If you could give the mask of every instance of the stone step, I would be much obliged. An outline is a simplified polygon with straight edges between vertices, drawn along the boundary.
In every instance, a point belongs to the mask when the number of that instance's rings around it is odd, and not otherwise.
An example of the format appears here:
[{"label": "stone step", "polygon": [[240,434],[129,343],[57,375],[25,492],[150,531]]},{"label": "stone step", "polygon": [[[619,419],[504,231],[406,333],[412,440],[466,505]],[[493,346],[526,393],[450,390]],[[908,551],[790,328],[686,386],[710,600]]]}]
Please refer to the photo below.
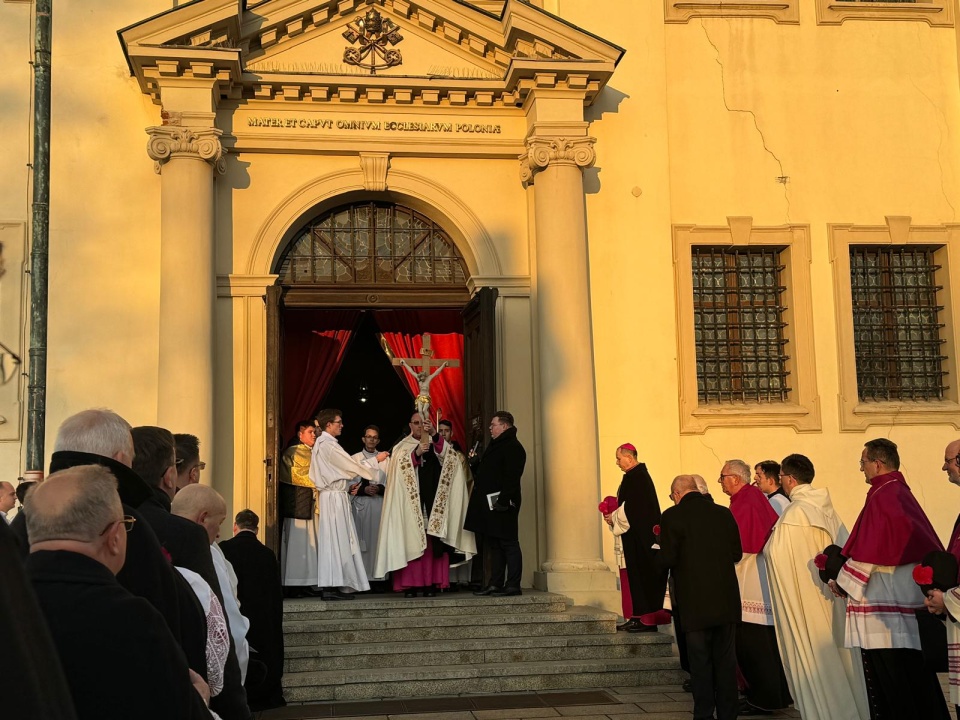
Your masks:
[{"label": "stone step", "polygon": [[323,601],[318,598],[288,599],[284,601],[284,618],[289,621],[313,619],[368,619],[372,617],[417,617],[445,615],[465,616],[480,615],[509,614],[520,612],[532,614],[563,612],[570,603],[564,596],[553,593],[526,591],[523,596],[492,598],[474,596],[470,593],[442,594],[435,598],[405,598],[400,595],[358,595],[355,601]]},{"label": "stone step", "polygon": [[657,633],[630,634],[618,633],[601,635],[522,637],[442,641],[419,646],[411,642],[291,647],[286,650],[285,672],[311,672],[325,670],[343,670],[397,668],[430,665],[463,665],[493,663],[523,663],[566,660],[621,659],[643,657],[669,657],[672,653],[672,638],[668,635]]},{"label": "stone step", "polygon": [[284,674],[285,698],[291,702],[314,702],[328,700],[353,700],[398,697],[420,697],[472,693],[494,693],[545,690],[675,684],[682,682],[683,676],[675,657],[601,660],[531,662],[527,663],[489,663],[465,666],[422,666],[414,668],[391,668],[366,671],[319,671]]},{"label": "stone step", "polygon": [[300,620],[284,622],[285,643],[289,647],[300,646],[412,641],[433,641],[457,639],[615,633],[617,615],[596,608],[572,606],[562,613],[514,614],[465,616],[449,615],[393,618],[386,617],[361,626],[354,620]]}]

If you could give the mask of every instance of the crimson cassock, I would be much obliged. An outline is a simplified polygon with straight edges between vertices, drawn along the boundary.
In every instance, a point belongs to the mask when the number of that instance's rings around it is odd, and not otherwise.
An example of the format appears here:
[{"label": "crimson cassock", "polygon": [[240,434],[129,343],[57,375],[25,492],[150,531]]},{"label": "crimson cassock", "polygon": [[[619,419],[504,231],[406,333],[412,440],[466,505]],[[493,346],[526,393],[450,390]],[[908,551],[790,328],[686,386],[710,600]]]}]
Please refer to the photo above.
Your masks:
[{"label": "crimson cassock", "polygon": [[940,641],[936,634],[945,632],[942,626],[932,624],[932,618],[923,606],[923,597],[912,578],[912,569],[928,552],[944,548],[900,471],[893,471],[869,479],[870,488],[863,508],[842,551],[847,560],[839,572],[837,583],[847,594],[846,646],[860,648],[872,716],[888,717],[948,718],[948,713],[934,668],[925,662],[921,644],[935,638],[945,646],[947,640]]},{"label": "crimson cassock", "polygon": [[659,525],[661,517],[660,507],[652,479],[644,464],[640,463],[625,473],[619,488],[617,498],[627,517],[630,529],[620,536],[623,549],[633,608],[633,616],[646,625],[657,625],[652,615],[662,610],[667,578],[666,573],[658,569],[655,563],[656,551],[651,548],[658,541],[653,528]]},{"label": "crimson cassock", "polygon": [[767,710],[774,710],[786,707],[792,702],[777,643],[765,559],[761,551],[779,517],[766,496],[756,487],[747,484],[731,497],[730,509],[738,525],[744,555],[737,567],[737,574],[741,592],[742,620],[737,626],[736,643],[737,662],[748,686],[745,692],[749,704]]}]

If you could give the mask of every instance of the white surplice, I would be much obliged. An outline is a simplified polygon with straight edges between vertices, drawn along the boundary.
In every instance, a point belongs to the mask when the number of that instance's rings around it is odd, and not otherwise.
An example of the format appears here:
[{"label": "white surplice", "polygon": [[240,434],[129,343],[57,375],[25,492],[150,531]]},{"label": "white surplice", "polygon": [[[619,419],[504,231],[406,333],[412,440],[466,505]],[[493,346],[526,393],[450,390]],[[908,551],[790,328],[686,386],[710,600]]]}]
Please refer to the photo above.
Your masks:
[{"label": "white surplice", "polygon": [[870,717],[859,651],[844,648],[845,603],[834,596],[820,580],[814,559],[829,544],[845,544],[848,533],[833,508],[828,489],[801,484],[792,491],[790,502],[774,529],[764,549],[779,651],[792,697],[804,720],[865,720]]},{"label": "white surplice", "polygon": [[318,548],[318,505],[317,492],[309,478],[309,468],[312,457],[312,448],[302,443],[286,449],[283,454],[280,469],[280,481],[303,487],[309,486],[315,495],[315,513],[308,519],[284,518],[283,523],[282,549],[280,556],[282,585],[287,586],[317,586]]},{"label": "white surplice", "polygon": [[949,682],[951,705],[960,706],[960,587],[955,587],[943,593],[943,600],[948,616],[946,620]]},{"label": "white surplice", "polygon": [[[351,503],[354,522],[364,567],[368,580],[384,580],[383,576],[376,576],[375,571],[376,551],[384,499],[383,495],[368,495],[359,493],[352,497]],[[368,482],[372,485],[386,486],[390,462],[390,457],[377,464],[374,478]],[[351,456],[357,462],[376,462],[377,452],[369,453],[365,449]],[[359,482],[360,478],[355,476],[354,481]]]},{"label": "white surplice", "polygon": [[466,462],[464,456],[453,448],[451,443],[443,442],[438,457],[442,466],[437,492],[429,517],[424,518],[420,505],[418,477],[411,456],[419,441],[409,435],[396,445],[391,453],[391,462],[381,522],[375,571],[380,576],[403,567],[424,555],[428,533],[469,558],[476,554],[475,534],[463,528],[469,497]]},{"label": "white surplice", "polygon": [[207,679],[211,697],[219,695],[224,685],[224,669],[229,655],[230,635],[226,618],[221,604],[208,583],[198,574],[186,568],[175,566],[176,570],[186,579],[200,603],[206,617],[207,635],[205,657],[206,657]]},{"label": "white surplice", "polygon": [[319,520],[317,584],[322,587],[329,587],[357,591],[370,590],[354,525],[348,487],[354,477],[372,480],[376,471],[376,460],[359,462],[346,453],[335,438],[324,430],[319,436],[313,448],[309,477],[319,490]]},{"label": "white surplice", "polygon": [[209,547],[220,586],[223,603],[241,672],[241,682],[245,681],[249,660],[249,646],[246,637],[249,626],[249,620],[241,613],[237,593],[238,582],[233,568],[220,549],[216,542]]}]

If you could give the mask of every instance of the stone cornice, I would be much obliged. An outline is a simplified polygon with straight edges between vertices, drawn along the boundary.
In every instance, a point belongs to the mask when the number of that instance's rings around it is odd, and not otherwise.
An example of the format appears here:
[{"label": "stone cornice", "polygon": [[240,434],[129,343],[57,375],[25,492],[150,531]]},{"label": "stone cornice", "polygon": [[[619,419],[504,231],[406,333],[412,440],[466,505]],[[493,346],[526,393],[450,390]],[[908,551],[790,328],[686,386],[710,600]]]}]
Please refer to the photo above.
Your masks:
[{"label": "stone cornice", "polygon": [[265,4],[254,12],[238,12],[238,0],[200,0],[161,14],[119,32],[129,65],[143,92],[160,103],[160,84],[165,77],[212,78],[217,99],[379,103],[496,107],[521,105],[530,89],[546,86],[581,91],[588,106],[608,81],[624,50],[523,2],[506,0],[501,16],[452,0],[374,0],[379,7],[409,33],[416,33],[488,70],[490,79],[475,79],[353,74],[293,73],[258,70],[256,65],[270,62],[271,57],[299,44],[340,29],[340,25],[365,6],[365,0],[297,0]]},{"label": "stone cornice", "polygon": [[594,146],[596,140],[592,137],[547,137],[533,136],[526,141],[527,152],[520,156],[520,175],[522,183],[530,183],[538,172],[552,165],[570,166],[584,169],[592,166],[596,158]]},{"label": "stone cornice", "polygon": [[179,157],[201,159],[207,161],[222,173],[224,169],[223,149],[220,140],[221,130],[214,128],[200,128],[171,125],[147,127],[148,138],[147,151],[150,158],[155,161],[155,170],[159,174],[164,164],[171,159]]}]

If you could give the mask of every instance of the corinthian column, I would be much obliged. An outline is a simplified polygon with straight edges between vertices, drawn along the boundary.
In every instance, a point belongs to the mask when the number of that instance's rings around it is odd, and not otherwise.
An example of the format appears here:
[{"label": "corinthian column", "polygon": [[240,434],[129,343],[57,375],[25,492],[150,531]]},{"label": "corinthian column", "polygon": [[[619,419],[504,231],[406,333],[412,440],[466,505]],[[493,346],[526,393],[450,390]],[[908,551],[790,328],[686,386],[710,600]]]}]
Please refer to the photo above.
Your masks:
[{"label": "corinthian column", "polygon": [[173,431],[195,434],[200,438],[202,458],[213,460],[214,301],[215,293],[213,216],[214,212],[213,168],[222,170],[222,150],[219,129],[169,125],[149,128],[148,153],[161,177],[161,253],[159,343],[158,424]]},{"label": "corinthian column", "polygon": [[600,520],[596,511],[599,493],[598,444],[584,189],[582,171],[595,162],[594,139],[586,136],[543,136],[536,132],[527,140],[527,151],[521,158],[521,179],[534,187],[536,250],[536,295],[539,341],[541,427],[546,527],[546,559],[535,581],[544,589],[564,592],[578,601],[610,605],[610,593],[616,590],[616,579],[602,559]]}]

